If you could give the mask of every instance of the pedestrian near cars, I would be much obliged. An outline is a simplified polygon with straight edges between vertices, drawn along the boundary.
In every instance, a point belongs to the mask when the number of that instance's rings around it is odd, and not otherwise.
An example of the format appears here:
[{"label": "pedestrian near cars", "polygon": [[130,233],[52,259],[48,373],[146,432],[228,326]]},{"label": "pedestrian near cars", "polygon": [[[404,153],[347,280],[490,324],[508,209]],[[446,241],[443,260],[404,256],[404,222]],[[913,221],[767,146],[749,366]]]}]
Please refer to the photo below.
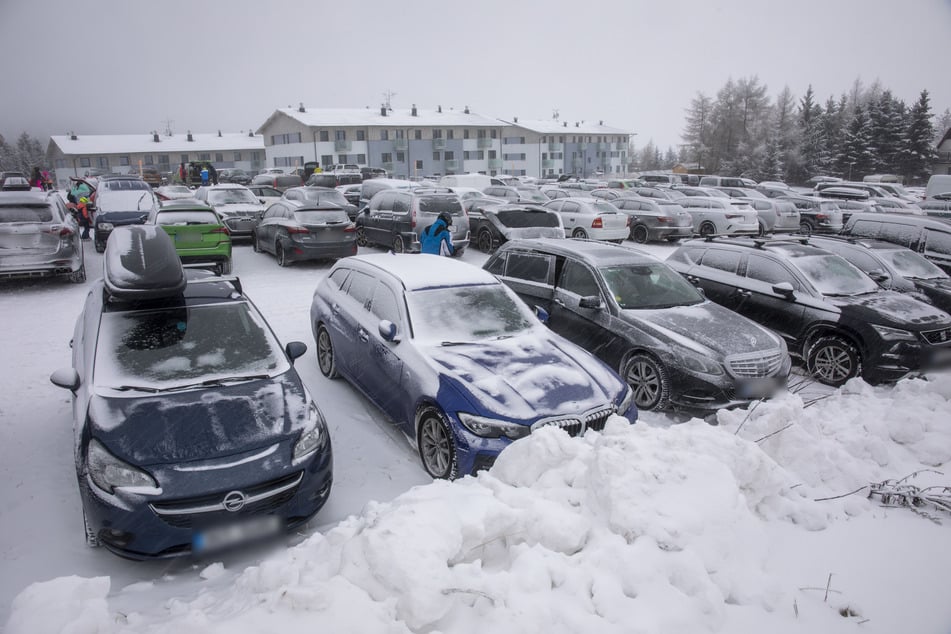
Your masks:
[{"label": "pedestrian near cars", "polygon": [[217,171],[213,164],[209,163],[207,166],[209,171],[209,174],[212,184],[217,185],[219,183]]},{"label": "pedestrian near cars", "polygon": [[83,230],[81,237],[82,240],[90,240],[90,235],[89,234],[92,224],[92,220],[91,213],[88,207],[89,203],[89,199],[83,195],[77,202],[78,218],[80,226]]},{"label": "pedestrian near cars", "polygon": [[207,166],[202,166],[200,172],[200,177],[202,186],[207,186],[209,183],[209,171]]},{"label": "pedestrian near cars", "polygon": [[179,177],[182,183],[183,184],[187,185],[187,173],[184,161],[179,165]]},{"label": "pedestrian near cars", "polygon": [[52,180],[51,176],[48,171],[44,170],[42,172],[43,189],[46,191],[51,191],[54,189]]},{"label": "pedestrian near cars", "polygon": [[41,173],[39,167],[34,167],[31,174],[30,185],[39,189],[43,189],[43,181]]},{"label": "pedestrian near cars", "polygon": [[449,228],[452,224],[452,218],[447,212],[441,212],[434,223],[424,229],[421,234],[421,253],[427,253],[437,255],[446,255],[450,256],[454,254],[455,249],[452,243],[452,236]]}]

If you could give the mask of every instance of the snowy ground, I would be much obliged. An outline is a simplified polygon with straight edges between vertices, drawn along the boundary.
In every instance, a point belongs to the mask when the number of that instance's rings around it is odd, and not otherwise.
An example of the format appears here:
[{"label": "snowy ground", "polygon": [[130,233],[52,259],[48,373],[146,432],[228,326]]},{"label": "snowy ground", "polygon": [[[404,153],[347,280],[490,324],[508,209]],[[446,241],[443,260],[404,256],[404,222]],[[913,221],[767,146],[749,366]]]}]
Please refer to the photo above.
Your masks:
[{"label": "snowy ground", "polygon": [[[283,342],[301,339],[310,349],[296,366],[330,422],[335,454],[335,483],[330,502],[290,544],[205,562],[133,563],[84,546],[73,464],[68,395],[48,383],[50,371],[69,364],[68,340],[86,288],[46,282],[0,282],[5,395],[0,412],[0,618],[9,634],[59,632],[534,632],[942,632],[951,632],[951,516],[939,524],[905,509],[884,509],[859,494],[826,501],[814,501],[930,467],[946,474],[924,473],[910,483],[951,483],[951,375],[873,389],[858,380],[835,394],[825,390],[788,394],[752,411],[720,412],[717,426],[647,412],[636,426],[616,424],[578,440],[548,429],[508,448],[491,472],[452,483],[430,483],[408,443],[344,382],[323,379],[316,367],[307,315],[313,288],[329,266],[305,263],[281,270],[272,258],[239,245],[234,270]],[[101,257],[89,250],[86,260],[92,277],[100,270]],[[471,251],[463,258],[478,266],[485,256]]]}]

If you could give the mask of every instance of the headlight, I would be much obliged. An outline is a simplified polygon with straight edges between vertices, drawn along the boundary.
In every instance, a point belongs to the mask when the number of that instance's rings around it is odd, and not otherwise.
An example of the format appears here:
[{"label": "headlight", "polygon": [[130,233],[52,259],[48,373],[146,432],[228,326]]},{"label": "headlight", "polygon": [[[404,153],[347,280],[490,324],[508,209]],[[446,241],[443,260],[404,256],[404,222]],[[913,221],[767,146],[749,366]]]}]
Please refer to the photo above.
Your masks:
[{"label": "headlight", "polygon": [[301,436],[295,445],[292,460],[296,462],[315,452],[320,445],[322,440],[322,434],[325,427],[324,420],[321,413],[315,404],[312,401],[309,406],[309,416],[308,427]]},{"label": "headlight", "polygon": [[917,338],[914,333],[906,330],[899,329],[873,324],[872,327],[879,335],[883,339],[889,341],[911,341],[918,342]]},{"label": "headlight", "polygon": [[469,431],[478,436],[488,438],[498,438],[504,436],[513,440],[527,436],[530,432],[530,426],[459,412],[458,415],[460,421]]},{"label": "headlight", "polygon": [[120,460],[107,451],[99,441],[92,439],[89,444],[87,451],[87,466],[90,477],[97,486],[108,493],[113,493],[116,487],[145,487],[158,489],[158,484],[149,474]]},{"label": "headlight", "polygon": [[674,350],[674,355],[683,365],[686,369],[710,375],[723,375],[723,369],[720,363],[684,349]]},{"label": "headlight", "polygon": [[110,231],[114,229],[114,227],[112,223],[102,222],[103,223],[98,223],[96,226],[97,229],[105,231]]},{"label": "headlight", "polygon": [[634,400],[634,392],[628,385],[617,407],[617,413],[623,416],[630,408]]}]

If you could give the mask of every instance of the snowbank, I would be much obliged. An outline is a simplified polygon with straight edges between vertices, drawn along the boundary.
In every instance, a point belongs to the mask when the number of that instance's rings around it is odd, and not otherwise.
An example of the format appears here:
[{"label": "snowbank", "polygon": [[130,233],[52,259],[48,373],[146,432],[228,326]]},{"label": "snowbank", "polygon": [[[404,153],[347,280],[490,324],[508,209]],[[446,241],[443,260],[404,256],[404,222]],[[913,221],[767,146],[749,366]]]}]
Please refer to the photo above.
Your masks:
[{"label": "snowbank", "polygon": [[[814,500],[848,492],[875,480],[903,477],[916,470],[951,460],[951,376],[939,376],[930,381],[908,380],[889,388],[873,388],[859,381],[810,405],[794,394],[746,411],[720,412],[718,427],[696,420],[666,428],[612,419],[604,431],[572,439],[556,428],[544,429],[506,449],[490,472],[471,478],[416,487],[390,503],[370,505],[364,513],[234,576],[230,588],[218,582],[229,573],[214,563],[202,572],[210,587],[189,601],[172,600],[147,611],[120,612],[123,591],[110,596],[108,579],[63,578],[30,586],[15,600],[8,634],[56,632],[316,632],[451,632],[455,633],[618,632],[854,631],[861,616],[841,616],[839,610],[861,599],[841,596],[827,603],[820,594],[803,594],[801,580],[784,578],[771,567],[778,525],[788,540],[823,530],[876,508],[863,494],[827,501]],[[873,616],[861,631],[878,631]],[[908,631],[924,631],[910,623]]]}]

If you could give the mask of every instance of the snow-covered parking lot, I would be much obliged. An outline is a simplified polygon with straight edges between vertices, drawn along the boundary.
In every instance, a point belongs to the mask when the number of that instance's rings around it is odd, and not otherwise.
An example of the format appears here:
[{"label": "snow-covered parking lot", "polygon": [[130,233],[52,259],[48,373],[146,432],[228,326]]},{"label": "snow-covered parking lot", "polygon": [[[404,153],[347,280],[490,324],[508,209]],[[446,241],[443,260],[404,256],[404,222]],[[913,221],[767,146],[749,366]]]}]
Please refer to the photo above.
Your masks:
[{"label": "snow-covered parking lot", "polygon": [[[928,469],[907,484],[951,484],[951,375],[938,375],[875,389],[857,380],[837,392],[807,388],[745,411],[720,412],[717,424],[646,412],[638,425],[609,424],[604,432],[571,439],[556,429],[546,429],[507,448],[491,471],[452,483],[430,482],[408,442],[392,429],[377,410],[343,381],[327,381],[317,369],[308,317],[312,291],[330,265],[306,263],[280,269],[273,258],[242,245],[235,248],[235,273],[283,343],[299,339],[310,347],[296,367],[328,419],[334,446],[335,484],[328,505],[287,544],[216,560],[136,563],[85,546],[73,463],[69,396],[48,381],[51,370],[70,365],[68,342],[87,287],[54,281],[1,282],[5,396],[0,411],[0,619],[9,634],[57,632],[666,632],[951,632],[951,515],[934,509],[884,508],[861,487]],[[91,280],[101,268],[101,255],[85,253]],[[463,259],[479,266],[486,257],[471,249]],[[649,247],[663,258],[670,247]]]}]

